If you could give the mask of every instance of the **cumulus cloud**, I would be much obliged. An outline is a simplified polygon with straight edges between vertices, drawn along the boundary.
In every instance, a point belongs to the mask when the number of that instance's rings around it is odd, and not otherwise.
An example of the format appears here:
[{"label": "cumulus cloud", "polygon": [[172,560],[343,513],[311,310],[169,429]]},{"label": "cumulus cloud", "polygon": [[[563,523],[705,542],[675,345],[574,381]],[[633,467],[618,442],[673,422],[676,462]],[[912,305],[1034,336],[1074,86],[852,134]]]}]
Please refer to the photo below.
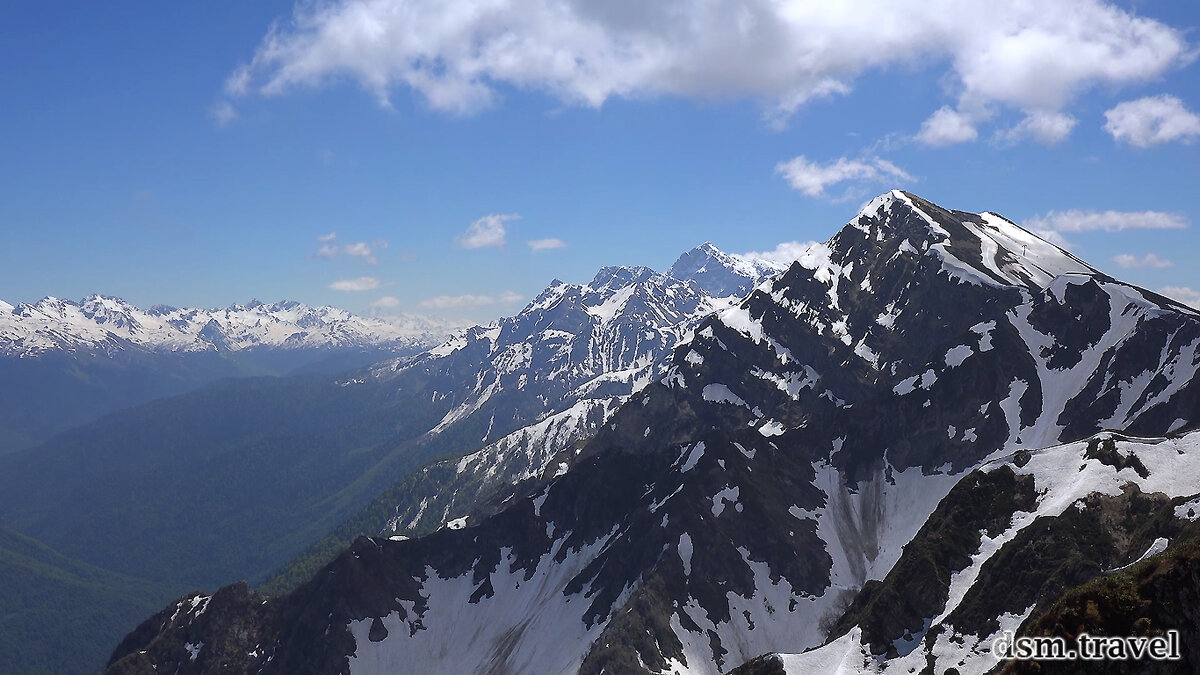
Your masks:
[{"label": "cumulus cloud", "polygon": [[970,116],[952,109],[947,106],[943,106],[926,119],[916,137],[918,141],[926,145],[938,147],[972,141],[978,137],[978,132]]},{"label": "cumulus cloud", "polygon": [[377,278],[364,276],[353,279],[341,280],[335,281],[329,285],[330,289],[339,291],[356,292],[378,289],[381,284]]},{"label": "cumulus cloud", "polygon": [[776,265],[784,267],[790,266],[792,262],[801,259],[817,242],[808,242],[791,241],[779,243],[772,251],[753,251],[737,255],[741,257],[756,260],[763,260]]},{"label": "cumulus cloud", "polygon": [[456,241],[461,247],[470,249],[488,247],[502,246],[505,242],[506,233],[505,222],[519,218],[518,214],[489,214],[473,222],[464,233],[456,237]]},{"label": "cumulus cloud", "polygon": [[389,309],[397,307],[401,304],[399,299],[392,296],[382,296],[371,303],[372,308],[385,309]]},{"label": "cumulus cloud", "polygon": [[481,307],[499,304],[510,304],[522,301],[524,297],[512,291],[506,291],[498,296],[488,295],[479,295],[467,294],[454,296],[444,295],[424,300],[419,303],[422,308],[441,309],[456,309]]},{"label": "cumulus cloud", "polygon": [[1169,297],[1194,308],[1200,309],[1200,290],[1195,290],[1189,287],[1183,286],[1167,286],[1157,290],[1160,294]]},{"label": "cumulus cloud", "polygon": [[1119,254],[1113,257],[1114,262],[1123,268],[1129,269],[1134,268],[1165,268],[1173,266],[1172,260],[1160,258],[1155,253],[1150,253],[1140,257],[1129,254]]},{"label": "cumulus cloud", "polygon": [[461,0],[452,4],[430,0],[343,0],[319,3],[298,3],[291,19],[274,24],[250,60],[235,70],[225,86],[230,96],[273,95],[352,78],[386,106],[394,89],[415,91],[434,109],[467,114],[496,103],[502,86],[543,91],[566,103],[597,107],[610,98],[667,95],[694,98],[752,98],[761,101],[769,115],[785,116],[811,99],[848,93],[857,77],[869,71],[932,70],[958,98],[958,107],[996,103],[1021,109],[1058,111],[1084,89],[1148,81],[1192,58],[1183,32],[1101,0],[1050,0],[1034,3],[995,3],[988,0],[817,2],[750,0],[603,2],[584,0]]},{"label": "cumulus cloud", "polygon": [[1024,226],[1032,231],[1077,232],[1099,231],[1112,232],[1134,229],[1182,229],[1188,226],[1188,219],[1181,214],[1156,211],[1126,212],[1108,210],[1103,212],[1071,209],[1064,211],[1051,211],[1044,215],[1033,217],[1025,221]]},{"label": "cumulus cloud", "polygon": [[1188,110],[1180,99],[1169,95],[1159,95],[1120,103],[1105,113],[1106,122],[1104,128],[1115,140],[1125,142],[1138,147],[1145,147],[1175,141],[1190,142],[1200,135],[1200,116]]},{"label": "cumulus cloud", "polygon": [[1078,120],[1069,114],[1049,111],[1036,111],[1027,114],[1024,119],[1012,128],[1002,131],[998,135],[1001,140],[1012,143],[1024,140],[1032,140],[1045,145],[1054,145],[1066,139],[1077,124]]},{"label": "cumulus cloud", "polygon": [[531,240],[527,242],[528,246],[535,252],[563,248],[567,245],[559,238],[546,238],[542,239]]},{"label": "cumulus cloud", "polygon": [[842,157],[833,162],[822,165],[801,155],[776,165],[776,173],[782,174],[790,186],[808,196],[818,198],[826,197],[826,188],[840,183],[849,182],[852,188],[862,188],[868,184],[889,183],[897,181],[911,182],[916,179],[892,163],[877,157],[868,157],[854,160]]}]

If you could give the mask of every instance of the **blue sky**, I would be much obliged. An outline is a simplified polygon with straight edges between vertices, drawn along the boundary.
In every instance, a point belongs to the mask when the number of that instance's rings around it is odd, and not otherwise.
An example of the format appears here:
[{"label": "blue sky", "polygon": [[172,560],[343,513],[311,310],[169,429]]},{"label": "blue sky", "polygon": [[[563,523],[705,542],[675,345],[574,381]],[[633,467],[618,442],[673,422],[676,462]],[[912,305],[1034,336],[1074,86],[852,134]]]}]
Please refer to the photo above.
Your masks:
[{"label": "blue sky", "polygon": [[385,0],[348,3],[232,2],[25,4],[7,8],[0,48],[0,298],[13,303],[102,292],[142,305],[219,306],[250,300],[294,299],[367,313],[401,311],[482,320],[513,312],[554,278],[583,283],[603,264],[641,264],[664,270],[681,252],[708,239],[729,252],[771,251],[781,242],[826,240],[871,196],[897,186],[954,209],[995,211],[1070,244],[1073,253],[1120,278],[1200,301],[1199,191],[1200,185],[1200,8],[1188,2],[921,3],[866,1],[857,3],[677,2],[437,2]]}]

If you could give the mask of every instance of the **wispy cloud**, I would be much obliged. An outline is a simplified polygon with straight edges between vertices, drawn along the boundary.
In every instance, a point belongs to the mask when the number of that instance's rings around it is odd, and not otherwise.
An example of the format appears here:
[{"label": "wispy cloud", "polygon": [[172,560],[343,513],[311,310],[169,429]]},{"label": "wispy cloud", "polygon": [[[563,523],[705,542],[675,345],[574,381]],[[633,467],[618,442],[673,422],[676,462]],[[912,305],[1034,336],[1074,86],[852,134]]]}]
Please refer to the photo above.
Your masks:
[{"label": "wispy cloud", "polygon": [[220,127],[224,127],[238,118],[238,114],[237,110],[233,104],[226,100],[220,100],[209,109],[209,113],[216,124]]},{"label": "wispy cloud", "polygon": [[371,302],[371,307],[379,309],[389,309],[397,307],[401,304],[400,300],[392,296],[383,296]]},{"label": "wispy cloud", "polygon": [[1127,253],[1120,253],[1112,257],[1113,261],[1126,269],[1135,269],[1141,267],[1152,267],[1156,269],[1162,269],[1176,264],[1165,258],[1161,258],[1151,252],[1143,256],[1138,256]]},{"label": "wispy cloud", "polygon": [[424,300],[419,303],[422,308],[439,309],[451,309],[472,308],[503,304],[513,304],[523,300],[523,296],[511,291],[506,291],[498,296],[465,294],[456,296],[444,295]]},{"label": "wispy cloud", "polygon": [[1027,219],[1024,224],[1027,229],[1036,230],[1046,230],[1063,233],[1098,231],[1113,232],[1134,229],[1182,229],[1188,227],[1188,219],[1182,214],[1157,211],[1126,212],[1109,210],[1105,211],[1073,210],[1051,211],[1041,216],[1037,216]]},{"label": "wispy cloud", "polygon": [[365,276],[352,279],[334,281],[328,287],[333,290],[351,292],[358,292],[372,290],[379,288],[381,284],[377,278]]},{"label": "wispy cloud", "polygon": [[[321,3],[297,3],[292,20],[281,22],[266,35],[252,59],[228,77],[227,92],[234,96],[279,94],[349,78],[357,81],[386,106],[394,89],[411,89],[435,109],[469,114],[498,102],[497,88],[539,89],[567,104],[599,107],[610,98],[664,95],[704,99],[735,97],[763,101],[767,117],[784,118],[807,101],[849,93],[859,75],[921,64],[943,80],[961,108],[963,102],[1059,112],[1085,89],[1150,81],[1193,57],[1183,32],[1103,0],[999,4],[985,0],[926,3],[863,0],[857,3],[777,3],[718,0],[698,6],[685,0],[644,3],[554,3],[507,0],[463,0],[451,4],[397,0],[344,0]],[[929,139],[964,138],[968,132],[962,126],[955,137],[943,126],[941,136],[930,131]]]},{"label": "wispy cloud", "polygon": [[1189,142],[1200,136],[1200,116],[1188,110],[1180,99],[1169,95],[1162,95],[1124,102],[1105,112],[1106,123],[1104,127],[1115,139],[1137,147],[1145,147],[1175,141]]},{"label": "wispy cloud", "polygon": [[1168,286],[1158,289],[1158,292],[1163,295],[1195,308],[1200,309],[1200,290],[1195,290],[1186,286]]},{"label": "wispy cloud", "polygon": [[546,238],[527,241],[527,243],[531,250],[535,252],[563,248],[567,245],[559,238]]},{"label": "wispy cloud", "polygon": [[1007,143],[1014,143],[1024,140],[1032,140],[1045,145],[1055,145],[1066,139],[1078,123],[1077,119],[1068,114],[1049,111],[1038,111],[1027,114],[1018,124],[1011,128],[998,133],[996,138]]},{"label": "wispy cloud", "polygon": [[366,242],[354,242],[339,246],[336,242],[337,235],[333,232],[316,237],[320,245],[315,255],[320,258],[331,259],[344,255],[360,259],[367,264],[373,265],[378,263],[378,258],[375,254],[376,249],[387,247],[388,243],[382,239],[370,244]]},{"label": "wispy cloud", "polygon": [[464,233],[455,238],[460,247],[470,249],[501,246],[506,243],[506,233],[505,222],[519,218],[518,214],[489,214],[473,222]]},{"label": "wispy cloud", "polygon": [[[342,251],[348,256],[360,258],[365,262],[373,265],[378,263],[378,259],[371,246],[365,242],[357,242],[344,245]],[[387,243],[381,241],[375,245],[381,248],[386,247]]]},{"label": "wispy cloud", "polygon": [[788,241],[780,243],[771,251],[754,252],[756,251],[739,254],[741,257],[766,261],[781,266],[790,266],[792,262],[798,260],[817,243],[811,242]]},{"label": "wispy cloud", "polygon": [[826,164],[811,161],[802,155],[776,165],[776,173],[782,174],[790,186],[808,196],[816,198],[825,198],[827,187],[847,182],[851,184],[851,189],[864,187],[870,184],[886,184],[898,181],[909,182],[916,181],[912,176],[889,161],[876,157],[868,157],[860,159],[850,159],[843,157]]}]

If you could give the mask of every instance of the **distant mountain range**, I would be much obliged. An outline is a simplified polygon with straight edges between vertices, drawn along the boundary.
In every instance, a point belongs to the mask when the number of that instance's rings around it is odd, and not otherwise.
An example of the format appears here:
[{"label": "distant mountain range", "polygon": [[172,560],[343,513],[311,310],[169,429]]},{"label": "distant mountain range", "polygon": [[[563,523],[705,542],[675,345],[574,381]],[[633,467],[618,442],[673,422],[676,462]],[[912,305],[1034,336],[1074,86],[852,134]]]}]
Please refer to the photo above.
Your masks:
[{"label": "distant mountain range", "polygon": [[[461,460],[410,475],[409,489],[381,497],[385,532],[359,538],[289,594],[266,598],[243,584],[182,596],[128,635],[113,655],[108,672],[235,672],[746,673],[986,672],[1002,665],[988,650],[1001,630],[1063,631],[1116,625],[1150,634],[1172,628],[1200,638],[1200,620],[1170,599],[1198,597],[1192,555],[1200,499],[1199,380],[1200,313],[1151,292],[1118,281],[998,215],[947,210],[907,192],[893,191],[874,199],[827,243],[810,247],[790,268],[758,281],[744,274],[744,298],[704,313],[668,281],[641,299],[637,285],[654,281],[653,273],[611,267],[585,288],[549,289],[523,312],[525,331],[506,342],[504,328],[476,329],[424,355],[375,368],[345,383],[349,389],[385,382],[410,402],[429,401],[422,439],[458,433]],[[614,403],[567,427],[571,445],[539,440],[533,428],[572,409],[612,380]],[[425,519],[431,500],[411,501],[437,483],[460,490]],[[686,265],[696,289],[709,268],[700,249]],[[650,316],[675,317],[677,328],[632,332]],[[1194,672],[1200,665],[1194,649],[1169,672]],[[1095,589],[1107,572],[1125,595]],[[629,330],[606,332],[629,309]],[[1125,662],[1090,667],[1129,673]],[[523,429],[529,441],[498,442]],[[672,287],[682,309],[668,311]]]},{"label": "distant mountain range", "polygon": [[295,302],[238,304],[221,310],[183,309],[159,306],[144,310],[116,298],[93,295],[78,303],[54,298],[13,306],[0,301],[0,394],[0,454],[26,448],[77,425],[136,404],[189,391],[220,378],[311,372],[338,372],[392,356],[415,353],[439,343],[459,326],[418,316],[360,317],[332,307],[311,307]]},{"label": "distant mountain range", "polygon": [[361,317],[334,307],[311,307],[291,300],[269,304],[257,302],[220,309],[182,309],[159,305],[143,310],[115,297],[91,295],[78,302],[49,297],[36,303],[13,306],[0,300],[0,354],[7,356],[37,356],[54,351],[110,353],[142,349],[161,352],[236,352],[258,348],[297,349],[326,349],[379,347],[391,349],[430,346],[444,339],[458,325],[421,316]]}]

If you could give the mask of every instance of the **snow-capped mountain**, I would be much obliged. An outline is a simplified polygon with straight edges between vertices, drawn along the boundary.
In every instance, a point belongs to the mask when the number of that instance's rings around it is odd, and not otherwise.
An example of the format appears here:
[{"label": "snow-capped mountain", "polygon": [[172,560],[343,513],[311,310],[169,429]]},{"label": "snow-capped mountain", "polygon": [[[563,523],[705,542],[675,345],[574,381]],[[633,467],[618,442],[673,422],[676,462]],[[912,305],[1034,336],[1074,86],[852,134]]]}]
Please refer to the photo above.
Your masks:
[{"label": "snow-capped mountain", "polygon": [[[1064,590],[1051,585],[959,619],[975,580],[998,574],[996,550],[1038,527],[1036,515],[1059,516],[1080,500],[1102,500],[1125,476],[1142,475],[1129,457],[1136,453],[1150,477],[1139,488],[1182,500],[1197,471],[1191,439],[1149,450],[1109,449],[1104,439],[1056,448],[1110,429],[1153,438],[1193,428],[1198,423],[1200,318],[1195,311],[1106,275],[995,214],[951,211],[895,190],[876,199],[824,245],[813,247],[785,272],[758,284],[746,299],[701,321],[674,350],[662,377],[633,393],[580,450],[569,470],[527,491],[491,517],[414,539],[361,538],[307,583],[281,599],[261,598],[242,585],[184,598],[143,624],[115,651],[110,673],[170,669],[199,673],[222,667],[258,672],[377,672],[720,673],[767,653],[799,654],[848,629],[822,664],[863,657],[866,670],[920,650],[943,672],[974,640],[939,647],[949,632],[1020,624],[1034,604]],[[931,606],[854,630],[881,588],[903,593],[907,583]],[[1082,553],[1107,566],[1136,555],[1142,534],[1123,546]],[[477,411],[487,384],[458,405]],[[958,503],[987,513],[940,513]],[[785,658],[759,661],[746,667],[773,667]]]},{"label": "snow-capped mountain", "polygon": [[665,273],[675,278],[694,281],[697,285],[710,294],[717,297],[736,296],[741,297],[762,279],[785,270],[786,266],[773,261],[725,253],[709,242],[684,253]]},{"label": "snow-capped mountain", "polygon": [[416,316],[386,318],[360,317],[332,307],[310,307],[296,302],[252,303],[217,310],[181,309],[159,306],[143,310],[116,298],[93,295],[78,303],[49,297],[35,304],[0,304],[0,377],[7,385],[0,389],[0,454],[31,447],[59,433],[108,413],[159,398],[181,394],[221,378],[351,370],[392,356],[416,353],[439,343],[458,326]]},{"label": "snow-capped mountain", "polygon": [[499,508],[515,496],[568,470],[578,456],[578,443],[594,434],[629,397],[663,374],[672,350],[704,318],[735,303],[758,283],[780,270],[777,265],[724,253],[708,242],[681,255],[667,275],[642,267],[605,267],[588,284],[569,284],[556,280],[521,312],[492,326],[466,330],[420,357],[394,360],[373,369],[374,378],[394,383],[398,391],[428,390],[430,397],[450,403],[447,412],[429,432],[430,439],[468,426],[483,430],[478,440],[474,452],[437,461],[400,480],[314,550],[328,550],[331,540],[347,544],[362,532],[409,537],[451,523],[457,528]]},{"label": "snow-capped mountain", "polygon": [[268,304],[257,302],[220,309],[181,309],[159,305],[143,310],[115,297],[91,295],[78,302],[48,297],[36,303],[13,306],[0,301],[0,356],[35,356],[54,350],[106,353],[137,348],[165,352],[236,351],[258,347],[290,349],[315,348],[432,346],[458,326],[413,314],[386,318],[357,316],[335,307],[311,307],[291,300]]}]

